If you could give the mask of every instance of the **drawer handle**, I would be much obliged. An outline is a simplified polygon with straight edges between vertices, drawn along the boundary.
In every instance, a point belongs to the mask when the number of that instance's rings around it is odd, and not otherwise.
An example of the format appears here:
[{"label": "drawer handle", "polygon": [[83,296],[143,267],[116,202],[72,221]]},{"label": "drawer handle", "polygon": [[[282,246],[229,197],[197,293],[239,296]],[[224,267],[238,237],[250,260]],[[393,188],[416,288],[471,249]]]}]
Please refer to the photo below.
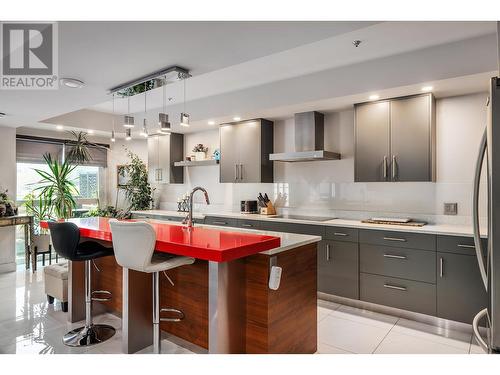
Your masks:
[{"label": "drawer handle", "polygon": [[386,288],[398,290],[402,291],[406,291],[408,289],[405,287],[397,286],[389,284],[384,284],[385,289]]},{"label": "drawer handle", "polygon": [[219,221],[213,221],[213,224],[220,225],[227,225],[227,222]]},{"label": "drawer handle", "polygon": [[253,227],[253,225],[251,224],[242,224],[242,227]]},{"label": "drawer handle", "polygon": [[474,245],[458,244],[457,246],[461,248],[464,248],[475,249],[475,246]]},{"label": "drawer handle", "polygon": [[387,258],[396,259],[406,260],[408,258],[405,256],[390,254],[384,254],[383,256]]},{"label": "drawer handle", "polygon": [[383,237],[383,239],[389,241],[405,242],[408,241],[404,238],[387,237]]},{"label": "drawer handle", "polygon": [[334,235],[337,236],[348,236],[348,234],[340,232],[334,232]]}]

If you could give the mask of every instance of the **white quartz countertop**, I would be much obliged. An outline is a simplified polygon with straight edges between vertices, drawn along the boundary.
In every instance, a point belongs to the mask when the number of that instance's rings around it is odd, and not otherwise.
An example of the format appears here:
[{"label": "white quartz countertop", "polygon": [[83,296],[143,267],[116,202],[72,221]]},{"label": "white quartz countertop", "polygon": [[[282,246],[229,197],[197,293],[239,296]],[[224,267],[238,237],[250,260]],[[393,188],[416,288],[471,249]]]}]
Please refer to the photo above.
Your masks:
[{"label": "white quartz countertop", "polygon": [[[466,236],[472,236],[473,232],[472,225],[440,224],[428,224],[421,227],[398,225],[377,224],[363,223],[359,220],[343,219],[334,219],[326,221],[317,221],[301,220],[285,218],[279,218],[271,216],[256,214],[247,214],[231,212],[218,212],[210,213],[193,213],[194,218],[202,219],[207,216],[215,216],[249,220],[274,221],[288,223],[295,223],[315,225],[330,226],[349,227],[363,229],[385,230],[443,235]],[[144,211],[132,211],[133,214],[151,215],[158,216],[170,216],[185,217],[187,213],[165,210],[146,210]],[[486,231],[483,227],[480,234],[484,237],[486,236]]]}]

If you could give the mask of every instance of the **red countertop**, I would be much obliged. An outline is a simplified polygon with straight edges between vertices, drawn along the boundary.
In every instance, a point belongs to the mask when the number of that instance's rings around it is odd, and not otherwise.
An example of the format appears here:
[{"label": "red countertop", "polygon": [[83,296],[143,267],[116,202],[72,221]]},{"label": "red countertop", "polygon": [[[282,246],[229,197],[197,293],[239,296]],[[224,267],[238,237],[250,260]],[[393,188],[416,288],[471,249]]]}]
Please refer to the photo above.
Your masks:
[{"label": "red countertop", "polygon": [[[229,261],[279,247],[281,243],[280,237],[239,232],[223,231],[213,228],[195,226],[190,230],[183,226],[170,224],[154,220],[140,220],[149,222],[155,230],[157,236],[156,251],[185,256],[193,257],[197,259],[219,262]],[[108,241],[112,242],[112,236],[109,224],[109,218],[93,217],[91,218],[80,218],[66,220],[76,224],[80,229],[81,237]],[[41,222],[41,228],[48,228],[47,222]]]}]

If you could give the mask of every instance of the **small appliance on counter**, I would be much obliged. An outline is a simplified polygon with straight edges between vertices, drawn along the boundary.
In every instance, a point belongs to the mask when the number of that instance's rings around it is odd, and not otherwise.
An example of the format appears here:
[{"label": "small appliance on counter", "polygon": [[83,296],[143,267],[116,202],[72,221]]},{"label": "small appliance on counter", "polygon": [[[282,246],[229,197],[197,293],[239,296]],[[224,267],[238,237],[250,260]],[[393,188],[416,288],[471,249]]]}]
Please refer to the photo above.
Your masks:
[{"label": "small appliance on counter", "polygon": [[242,200],[240,203],[240,211],[241,213],[252,214],[257,214],[258,212],[258,207],[257,200]]}]

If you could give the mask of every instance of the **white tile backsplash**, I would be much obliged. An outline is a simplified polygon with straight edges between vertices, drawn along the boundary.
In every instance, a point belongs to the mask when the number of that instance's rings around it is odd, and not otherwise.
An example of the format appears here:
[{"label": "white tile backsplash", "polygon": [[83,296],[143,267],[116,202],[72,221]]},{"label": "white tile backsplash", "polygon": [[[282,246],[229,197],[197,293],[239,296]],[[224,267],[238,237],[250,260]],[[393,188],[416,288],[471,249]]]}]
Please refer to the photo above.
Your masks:
[{"label": "white tile backsplash", "polygon": [[[470,224],[473,168],[481,135],[484,128],[486,93],[437,100],[437,182],[354,183],[354,111],[350,110],[325,115],[325,149],[342,153],[342,160],[298,163],[274,163],[275,184],[220,184],[218,166],[185,168],[185,183],[181,185],[163,185],[160,193],[161,209],[175,209],[177,197],[198,185],[204,186],[210,193],[212,207],[205,207],[201,195],[195,198],[199,211],[239,211],[239,200],[254,199],[259,192],[266,192],[273,197],[277,191],[288,191],[288,200],[282,209],[301,213],[348,218],[366,218],[372,216],[410,216],[417,219],[439,223]],[[292,119],[275,122],[275,153],[293,150],[294,124]],[[185,149],[187,155],[196,142],[208,145],[210,155],[219,145],[218,128],[204,132],[185,135]],[[443,216],[443,206],[444,202],[458,202],[458,216]],[[486,215],[484,182],[481,192],[481,216]]]}]

